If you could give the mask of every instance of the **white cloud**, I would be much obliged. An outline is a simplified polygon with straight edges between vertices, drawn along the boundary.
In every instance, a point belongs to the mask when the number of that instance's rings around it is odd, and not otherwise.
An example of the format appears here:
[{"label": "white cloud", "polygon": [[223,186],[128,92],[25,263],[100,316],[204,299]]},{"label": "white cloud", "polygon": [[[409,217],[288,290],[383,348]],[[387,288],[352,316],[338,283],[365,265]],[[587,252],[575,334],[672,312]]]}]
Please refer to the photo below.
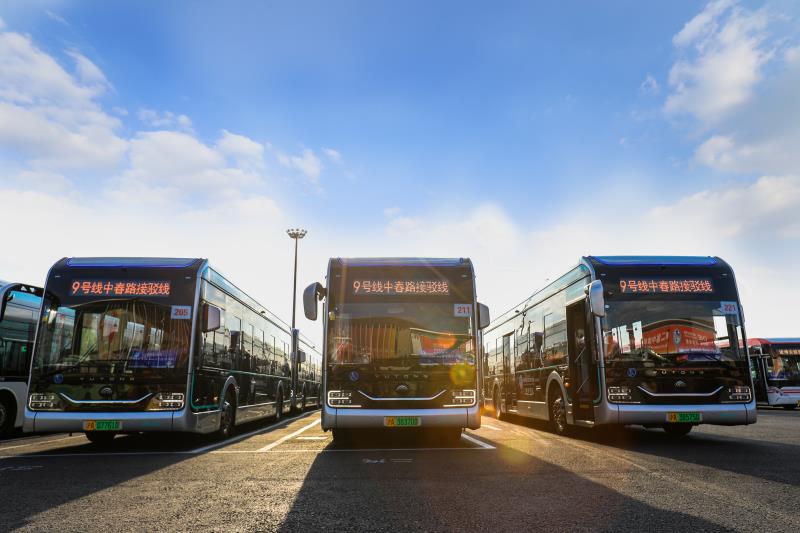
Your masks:
[{"label": "white cloud", "polygon": [[176,114],[170,111],[166,111],[162,113],[152,109],[146,108],[140,108],[137,113],[139,120],[147,126],[154,128],[176,128],[188,131],[192,129],[192,123],[189,117],[183,114]]},{"label": "white cloud", "polygon": [[333,162],[339,164],[340,164],[344,161],[340,152],[334,149],[330,148],[323,148],[322,150],[325,155]]},{"label": "white cloud", "polygon": [[647,74],[645,78],[640,85],[640,89],[642,93],[648,94],[655,95],[660,92],[660,87],[657,81],[651,74]]},{"label": "white cloud", "polygon": [[[64,18],[50,10],[46,10],[45,13],[47,17],[56,22],[65,26],[69,26],[69,23]],[[2,26],[0,26],[1,30]]]},{"label": "white cloud", "polygon": [[226,130],[222,130],[222,136],[217,142],[216,146],[218,151],[234,159],[239,165],[246,166],[263,167],[263,161],[264,145],[261,144],[245,136],[231,133]]},{"label": "white cloud", "polygon": [[323,169],[323,165],[320,159],[314,153],[312,149],[305,148],[300,155],[290,156],[280,153],[276,154],[280,165],[298,170],[313,184],[318,184],[320,175]]},{"label": "white cloud", "polygon": [[724,0],[709,3],[703,11],[685,25],[673,40],[680,57],[671,68],[668,81],[672,90],[663,108],[669,114],[678,115],[687,114],[696,118],[702,127],[709,127],[718,123],[732,110],[748,101],[753,95],[755,85],[761,80],[765,64],[774,57],[774,44],[769,41],[766,29],[769,19],[766,10],[749,11],[740,7],[733,2]]},{"label": "white cloud", "polygon": [[395,217],[401,213],[401,209],[402,208],[394,206],[396,207],[389,207],[384,209],[383,212],[385,216],[390,218]]}]

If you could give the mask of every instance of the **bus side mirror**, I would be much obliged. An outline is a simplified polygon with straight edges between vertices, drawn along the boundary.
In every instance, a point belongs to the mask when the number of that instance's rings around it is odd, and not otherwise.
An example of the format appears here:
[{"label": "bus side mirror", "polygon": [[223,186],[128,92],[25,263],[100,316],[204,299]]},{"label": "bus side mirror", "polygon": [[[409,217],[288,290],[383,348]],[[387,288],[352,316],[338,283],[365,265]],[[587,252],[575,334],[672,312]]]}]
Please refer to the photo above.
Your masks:
[{"label": "bus side mirror", "polygon": [[490,325],[490,312],[488,307],[482,303],[478,303],[478,319],[479,329],[484,329]]},{"label": "bus side mirror", "polygon": [[325,292],[325,290],[320,283],[316,282],[310,285],[304,290],[303,297],[304,312],[307,319],[313,321],[317,319],[318,310],[317,305],[317,301],[323,299]]},{"label": "bus side mirror", "polygon": [[297,355],[297,362],[300,363],[305,363],[306,361],[306,354],[303,350],[298,350]]},{"label": "bus side mirror", "polygon": [[12,301],[14,292],[27,293],[35,296],[41,298],[43,297],[43,289],[23,284],[9,284],[4,287],[2,291],[0,291],[0,321],[2,321],[4,317],[8,302]]},{"label": "bus side mirror", "polygon": [[203,333],[214,331],[220,328],[221,324],[221,311],[218,307],[205,303],[204,302],[202,310],[203,322],[203,327],[202,329]]},{"label": "bus side mirror", "polygon": [[586,289],[592,314],[598,317],[604,317],[606,313],[604,299],[604,291],[602,282],[598,280],[594,280],[588,285]]}]

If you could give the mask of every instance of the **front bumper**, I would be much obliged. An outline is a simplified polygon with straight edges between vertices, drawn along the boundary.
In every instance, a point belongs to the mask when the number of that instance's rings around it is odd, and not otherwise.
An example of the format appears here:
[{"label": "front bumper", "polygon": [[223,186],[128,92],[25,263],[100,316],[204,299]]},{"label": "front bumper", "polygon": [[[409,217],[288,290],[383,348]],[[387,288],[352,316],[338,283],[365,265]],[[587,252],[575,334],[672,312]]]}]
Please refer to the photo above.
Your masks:
[{"label": "front bumper", "polygon": [[335,408],[325,405],[322,412],[322,426],[323,430],[336,429],[355,429],[384,428],[384,416],[417,416],[421,418],[421,428],[443,428],[452,427],[476,429],[480,428],[480,410],[478,405],[467,408],[400,409],[361,409]]},{"label": "front bumper", "polygon": [[686,405],[686,404],[667,405],[623,404],[605,403],[602,409],[596,409],[596,419],[598,423],[630,425],[657,425],[666,424],[667,412],[701,412],[701,423],[719,425],[742,425],[755,423],[757,418],[756,405],[753,401],[745,404]]},{"label": "front bumper", "polygon": [[76,412],[32,411],[26,408],[23,427],[24,432],[83,432],[83,422],[89,420],[119,420],[121,424],[121,433],[138,432],[187,431],[194,431],[196,427],[195,416],[186,416],[185,410],[177,411],[131,412]]}]

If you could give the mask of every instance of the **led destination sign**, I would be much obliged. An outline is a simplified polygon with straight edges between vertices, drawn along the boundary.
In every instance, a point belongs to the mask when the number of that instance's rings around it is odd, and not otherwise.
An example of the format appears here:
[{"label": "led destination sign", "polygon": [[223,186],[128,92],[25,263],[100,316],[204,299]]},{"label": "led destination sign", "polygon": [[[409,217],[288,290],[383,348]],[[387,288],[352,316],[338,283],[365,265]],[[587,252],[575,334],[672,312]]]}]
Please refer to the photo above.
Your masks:
[{"label": "led destination sign", "polygon": [[382,280],[365,279],[352,281],[353,295],[397,295],[402,294],[425,295],[450,295],[450,287],[448,281],[434,280]]},{"label": "led destination sign", "polygon": [[643,279],[635,278],[633,279],[620,280],[619,285],[621,294],[645,293],[658,294],[712,293],[715,291],[711,279],[669,279],[651,278]]},{"label": "led destination sign", "polygon": [[170,296],[171,289],[171,285],[169,281],[130,281],[108,280],[73,280],[71,284],[71,296],[139,296],[166,297]]}]

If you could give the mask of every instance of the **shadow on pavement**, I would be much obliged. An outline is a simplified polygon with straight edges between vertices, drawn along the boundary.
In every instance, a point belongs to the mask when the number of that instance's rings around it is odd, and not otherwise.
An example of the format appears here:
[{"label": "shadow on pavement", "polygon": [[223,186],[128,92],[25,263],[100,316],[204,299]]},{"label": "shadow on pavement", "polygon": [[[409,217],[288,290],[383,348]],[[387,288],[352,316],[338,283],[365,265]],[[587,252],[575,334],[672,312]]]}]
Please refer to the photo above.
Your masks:
[{"label": "shadow on pavement", "polygon": [[[800,481],[792,468],[786,468],[787,464],[800,464],[800,449],[798,445],[716,435],[694,431],[685,437],[672,437],[660,429],[649,429],[635,426],[623,428],[575,428],[569,438],[610,446],[620,449],[731,472],[800,487]],[[548,431],[546,422],[519,417],[513,417],[511,423],[544,431]]]},{"label": "shadow on pavement", "polygon": [[719,530],[719,525],[687,514],[659,509],[587,479],[568,470],[497,443],[497,450],[433,451],[407,451],[373,450],[381,446],[362,442],[371,449],[360,452],[318,454],[309,469],[302,485],[279,531],[288,532],[321,530],[330,531],[463,531],[467,530],[522,531],[538,529],[567,530]]}]

